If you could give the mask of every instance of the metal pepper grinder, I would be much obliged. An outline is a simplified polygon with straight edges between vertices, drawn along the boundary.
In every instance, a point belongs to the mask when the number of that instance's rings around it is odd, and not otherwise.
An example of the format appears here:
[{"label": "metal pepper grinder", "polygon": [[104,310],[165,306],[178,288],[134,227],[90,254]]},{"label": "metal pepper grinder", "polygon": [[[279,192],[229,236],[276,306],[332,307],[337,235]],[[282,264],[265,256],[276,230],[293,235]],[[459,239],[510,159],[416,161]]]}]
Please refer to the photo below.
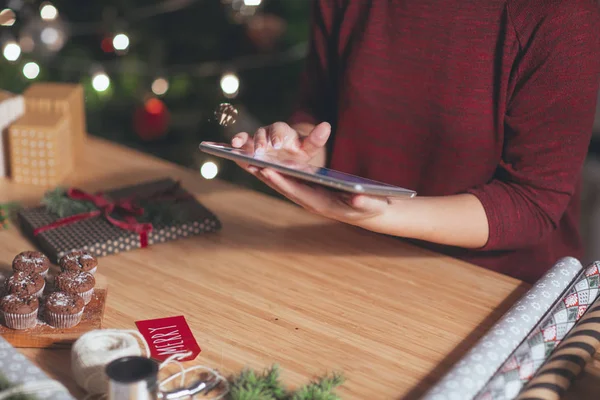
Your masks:
[{"label": "metal pepper grinder", "polygon": [[137,356],[127,356],[115,360],[108,364],[105,370],[109,380],[108,400],[158,400],[158,375],[159,367],[156,361],[149,358]]}]

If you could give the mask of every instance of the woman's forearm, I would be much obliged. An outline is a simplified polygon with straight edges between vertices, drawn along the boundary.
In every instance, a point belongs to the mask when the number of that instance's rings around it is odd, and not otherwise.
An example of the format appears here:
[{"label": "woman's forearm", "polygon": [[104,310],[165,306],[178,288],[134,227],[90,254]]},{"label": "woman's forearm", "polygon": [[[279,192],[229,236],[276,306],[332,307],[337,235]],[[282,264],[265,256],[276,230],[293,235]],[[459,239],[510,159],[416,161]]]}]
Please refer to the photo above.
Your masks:
[{"label": "woman's forearm", "polygon": [[417,197],[412,199],[394,200],[381,214],[363,221],[359,225],[365,228],[379,233],[407,238],[416,239],[441,244],[469,248],[481,248],[487,243],[489,235],[489,227],[487,217],[484,209],[478,198],[470,194],[462,194],[458,195],[433,197]]}]

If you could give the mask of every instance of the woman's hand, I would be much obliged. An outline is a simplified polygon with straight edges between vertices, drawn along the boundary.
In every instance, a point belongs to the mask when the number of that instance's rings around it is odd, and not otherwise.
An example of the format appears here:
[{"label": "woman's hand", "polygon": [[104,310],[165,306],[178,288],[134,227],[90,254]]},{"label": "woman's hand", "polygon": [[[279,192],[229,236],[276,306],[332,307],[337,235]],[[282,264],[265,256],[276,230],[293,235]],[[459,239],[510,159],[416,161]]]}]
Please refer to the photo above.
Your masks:
[{"label": "woman's hand", "polygon": [[[363,223],[370,218],[380,214],[389,203],[387,199],[355,195],[333,191],[317,185],[311,185],[278,173],[270,169],[265,169],[245,164],[237,163],[243,168],[272,188],[292,201],[311,212],[336,220],[356,225]],[[238,133],[232,140],[232,146],[238,148],[258,154],[268,151],[283,151],[293,159],[301,163],[309,163],[315,166],[325,166],[325,146],[332,130],[328,123],[322,123],[316,126],[308,125],[292,127],[282,122],[278,122],[263,128],[259,128],[252,138],[247,132]]]},{"label": "woman's hand", "polygon": [[[242,149],[255,154],[262,154],[269,150],[283,151],[296,160],[321,167],[325,165],[325,146],[330,136],[331,128],[329,124],[325,122],[315,126],[314,125],[304,124],[292,127],[283,122],[277,122],[268,126],[259,128],[253,136],[245,132],[238,133],[233,139],[231,143],[233,147]],[[244,164],[238,164],[247,170],[249,165]]]},{"label": "woman's hand", "polygon": [[334,191],[318,185],[311,185],[279,173],[271,169],[260,169],[251,167],[250,172],[273,189],[310,212],[323,216],[327,218],[373,230],[369,221],[381,216],[391,203],[389,199],[382,197],[374,197]]}]

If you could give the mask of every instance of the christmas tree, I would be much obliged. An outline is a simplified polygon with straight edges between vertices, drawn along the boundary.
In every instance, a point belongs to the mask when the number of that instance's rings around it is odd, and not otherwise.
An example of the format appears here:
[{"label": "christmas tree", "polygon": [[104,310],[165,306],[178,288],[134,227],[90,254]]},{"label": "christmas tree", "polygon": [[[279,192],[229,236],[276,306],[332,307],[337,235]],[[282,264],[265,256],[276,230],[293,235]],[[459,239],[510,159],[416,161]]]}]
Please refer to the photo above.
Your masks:
[{"label": "christmas tree", "polygon": [[[208,159],[196,149],[201,140],[228,141],[232,133],[253,128],[285,118],[290,112],[297,89],[297,78],[302,68],[307,46],[310,0],[69,0],[41,1],[7,0],[0,9],[0,24],[3,58],[0,62],[0,88],[20,94],[33,81],[78,82],[84,85],[88,130],[91,134],[151,153],[174,162],[200,170],[204,165],[203,176],[210,178],[218,172],[219,178],[250,184],[256,183],[230,163]],[[218,105],[224,102],[232,103],[239,110],[238,121],[231,127],[220,126],[213,116]]]}]

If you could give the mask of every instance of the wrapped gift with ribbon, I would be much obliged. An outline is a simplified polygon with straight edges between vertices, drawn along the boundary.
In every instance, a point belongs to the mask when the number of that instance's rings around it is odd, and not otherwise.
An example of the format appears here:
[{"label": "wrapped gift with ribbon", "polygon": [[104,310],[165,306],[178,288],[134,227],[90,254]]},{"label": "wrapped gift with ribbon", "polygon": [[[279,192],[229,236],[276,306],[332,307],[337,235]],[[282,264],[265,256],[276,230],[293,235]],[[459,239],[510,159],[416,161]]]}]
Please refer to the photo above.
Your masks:
[{"label": "wrapped gift with ribbon", "polygon": [[19,222],[25,234],[32,238],[49,257],[56,261],[66,254],[76,250],[86,250],[98,257],[139,248],[188,236],[220,230],[221,224],[218,218],[209,210],[201,204],[176,181],[167,178],[99,193],[89,193],[76,188],[57,189],[46,194],[40,207],[22,209],[18,213]]}]

